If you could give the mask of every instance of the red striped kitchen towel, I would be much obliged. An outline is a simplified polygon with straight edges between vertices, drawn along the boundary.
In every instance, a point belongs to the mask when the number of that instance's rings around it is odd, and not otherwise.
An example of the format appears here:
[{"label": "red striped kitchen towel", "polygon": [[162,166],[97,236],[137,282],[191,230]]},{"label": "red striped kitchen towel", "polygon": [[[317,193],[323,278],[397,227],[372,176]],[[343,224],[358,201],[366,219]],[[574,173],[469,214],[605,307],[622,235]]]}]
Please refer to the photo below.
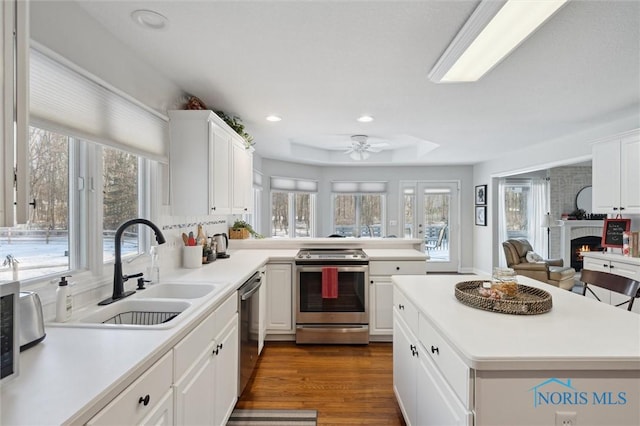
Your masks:
[{"label": "red striped kitchen towel", "polygon": [[322,267],[322,299],[334,299],[338,298],[338,267]]}]

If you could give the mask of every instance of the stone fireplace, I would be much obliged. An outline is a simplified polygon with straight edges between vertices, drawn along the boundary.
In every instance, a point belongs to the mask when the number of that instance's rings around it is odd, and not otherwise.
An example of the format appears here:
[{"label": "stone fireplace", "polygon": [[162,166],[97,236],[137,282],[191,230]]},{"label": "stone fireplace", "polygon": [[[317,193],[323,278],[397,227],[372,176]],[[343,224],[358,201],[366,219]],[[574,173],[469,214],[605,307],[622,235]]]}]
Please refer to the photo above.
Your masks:
[{"label": "stone fireplace", "polygon": [[561,255],[565,266],[571,266],[578,271],[582,269],[582,258],[578,255],[583,245],[591,251],[604,251],[600,244],[604,225],[604,221],[600,220],[569,220],[565,221],[557,221],[561,231]]}]

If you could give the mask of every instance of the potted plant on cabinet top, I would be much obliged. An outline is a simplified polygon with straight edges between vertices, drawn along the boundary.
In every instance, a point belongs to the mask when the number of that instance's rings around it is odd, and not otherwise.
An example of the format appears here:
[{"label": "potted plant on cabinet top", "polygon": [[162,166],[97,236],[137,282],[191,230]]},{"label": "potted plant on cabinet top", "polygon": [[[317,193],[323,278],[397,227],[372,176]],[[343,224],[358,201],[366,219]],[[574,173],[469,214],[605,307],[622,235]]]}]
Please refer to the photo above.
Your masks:
[{"label": "potted plant on cabinet top", "polygon": [[257,239],[265,238],[264,236],[256,232],[252,227],[252,226],[245,221],[241,220],[236,220],[232,226],[229,230],[229,239],[244,239],[249,238],[250,235]]}]

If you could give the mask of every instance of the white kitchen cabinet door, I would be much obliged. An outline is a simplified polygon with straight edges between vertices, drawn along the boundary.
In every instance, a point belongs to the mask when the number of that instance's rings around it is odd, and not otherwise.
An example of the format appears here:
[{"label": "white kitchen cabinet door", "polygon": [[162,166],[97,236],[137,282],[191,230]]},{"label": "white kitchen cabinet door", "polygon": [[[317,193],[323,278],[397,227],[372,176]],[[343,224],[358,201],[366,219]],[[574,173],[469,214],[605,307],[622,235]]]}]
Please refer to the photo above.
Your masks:
[{"label": "white kitchen cabinet door", "polygon": [[471,416],[454,394],[448,387],[444,380],[427,354],[420,348],[418,353],[417,382],[416,424],[423,426],[458,425],[471,425]]},{"label": "white kitchen cabinet door", "polygon": [[173,390],[170,389],[151,412],[140,423],[141,425],[148,426],[169,426],[174,425],[174,409]]},{"label": "white kitchen cabinet door", "polygon": [[215,389],[214,385],[215,375],[215,358],[214,353],[215,345],[212,340],[199,359],[191,368],[175,385],[176,411],[176,425],[195,425],[214,424],[214,409]]},{"label": "white kitchen cabinet door", "polygon": [[238,363],[239,355],[238,314],[236,313],[220,334],[215,340],[215,363],[214,392],[215,398],[212,403],[215,405],[213,425],[225,425],[237,401],[238,391],[238,381],[239,367]]},{"label": "white kitchen cabinet door", "polygon": [[210,214],[230,214],[232,210],[231,199],[232,190],[231,187],[231,152],[232,136],[222,128],[210,121],[211,147],[210,151],[211,155],[209,162],[212,168],[212,171],[209,176],[209,186]]},{"label": "white kitchen cabinet door", "polygon": [[399,316],[394,313],[393,350],[393,386],[396,397],[407,425],[418,425],[416,416],[417,414],[417,388],[417,360],[416,356],[417,352],[418,339],[413,335]]},{"label": "white kitchen cabinet door", "polygon": [[97,414],[88,421],[86,425],[136,425],[141,423],[143,419],[148,418],[156,413],[156,409],[163,400],[167,392],[172,389],[173,353],[170,351],[158,361],[129,386]]},{"label": "white kitchen cabinet door", "polygon": [[293,287],[292,266],[289,262],[285,264],[267,264],[267,298],[266,321],[267,333],[294,333],[293,314]]},{"label": "white kitchen cabinet door", "polygon": [[593,156],[592,163],[592,204],[594,213],[612,213],[619,208],[620,202],[620,141],[617,139],[597,143],[593,145],[592,152]]},{"label": "white kitchen cabinet door", "polygon": [[621,178],[620,187],[621,207],[625,210],[620,210],[624,214],[640,214],[640,134],[636,134],[622,139],[621,144]]},{"label": "white kitchen cabinet door", "polygon": [[623,137],[595,143],[592,149],[593,156],[592,165],[592,177],[593,189],[592,204],[594,213],[623,214],[640,214],[640,169],[637,164],[640,157],[640,132],[635,132]]},{"label": "white kitchen cabinet door", "polygon": [[252,213],[253,209],[253,175],[252,154],[250,150],[246,149],[243,142],[237,140],[232,143],[233,185],[233,202],[232,209],[234,214],[243,214]]},{"label": "white kitchen cabinet door", "polygon": [[370,305],[370,335],[391,335],[393,332],[393,286],[390,277],[371,277]]}]

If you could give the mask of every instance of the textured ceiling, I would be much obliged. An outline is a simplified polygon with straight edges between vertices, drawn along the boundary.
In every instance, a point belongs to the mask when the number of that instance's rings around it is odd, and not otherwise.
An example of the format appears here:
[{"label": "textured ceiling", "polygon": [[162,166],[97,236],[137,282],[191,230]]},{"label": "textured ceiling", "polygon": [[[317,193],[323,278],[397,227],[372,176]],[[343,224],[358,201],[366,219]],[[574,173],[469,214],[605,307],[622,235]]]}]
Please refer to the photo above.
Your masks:
[{"label": "textured ceiling", "polygon": [[[477,83],[455,84],[434,84],[426,75],[477,5],[476,1],[99,1],[77,2],[112,33],[187,92],[198,96],[209,106],[240,116],[255,139],[257,153],[264,157],[310,163],[350,164],[352,160],[343,153],[350,145],[349,136],[362,133],[389,144],[382,153],[372,155],[366,164],[471,164],[497,157],[529,145],[576,133],[640,112],[640,1],[571,1],[505,60]],[[134,9],[152,9],[170,18],[167,30],[153,32],[137,26],[129,16]],[[373,123],[359,123],[355,119],[363,113],[376,117]],[[277,123],[266,122],[266,115],[277,114],[284,119]]]}]

